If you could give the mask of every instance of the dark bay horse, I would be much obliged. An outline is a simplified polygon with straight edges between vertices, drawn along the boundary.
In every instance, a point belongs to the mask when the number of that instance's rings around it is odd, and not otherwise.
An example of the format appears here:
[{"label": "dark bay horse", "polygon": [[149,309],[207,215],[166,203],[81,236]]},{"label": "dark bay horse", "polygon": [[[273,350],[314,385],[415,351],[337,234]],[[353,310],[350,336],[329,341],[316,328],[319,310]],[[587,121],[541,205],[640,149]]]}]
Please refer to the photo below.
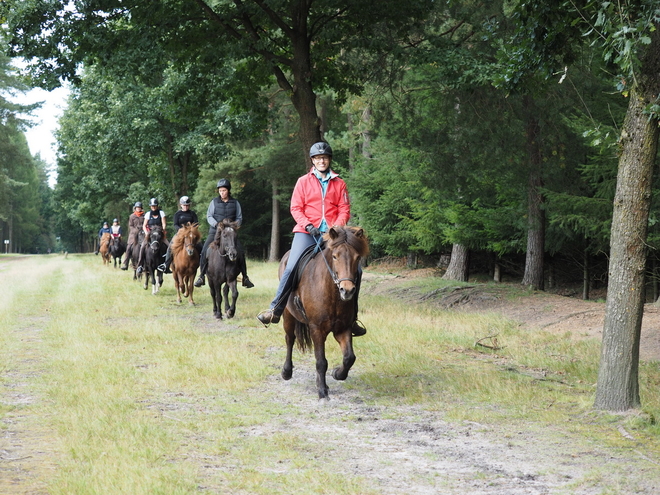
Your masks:
[{"label": "dark bay horse", "polygon": [[110,244],[110,255],[114,262],[114,268],[117,268],[121,263],[121,258],[124,253],[126,248],[123,242],[122,244],[121,238],[117,237],[111,237]]},{"label": "dark bay horse", "polygon": [[111,234],[106,232],[102,236],[99,242],[99,253],[101,254],[102,260],[104,265],[108,265],[111,261],[110,245],[112,240]]},{"label": "dark bay horse", "polygon": [[164,242],[164,232],[160,226],[153,226],[149,232],[148,237],[148,245],[146,249],[144,263],[144,271],[145,275],[144,288],[147,291],[150,280],[152,284],[152,294],[157,294],[159,289],[163,282],[163,272],[156,269],[163,261],[163,257],[167,250],[167,246]]},{"label": "dark bay horse", "polygon": [[[353,350],[351,327],[357,316],[354,298],[357,291],[356,285],[359,275],[360,260],[366,257],[369,251],[368,241],[361,228],[353,227],[333,227],[324,235],[325,245],[322,252],[313,257],[303,269],[297,288],[292,291],[283,314],[283,322],[287,349],[286,358],[282,371],[282,377],[286,380],[291,379],[293,371],[292,352],[295,342],[303,353],[313,345],[316,361],[316,382],[319,398],[328,398],[326,375],[328,364],[325,354],[325,342],[330,332],[339,344],[343,355],[343,363],[332,371],[333,378],[337,380],[345,380],[356,358]],[[279,267],[280,276],[285,269],[288,253],[283,258]]]},{"label": "dark bay horse", "polygon": [[126,251],[125,256],[125,260],[126,266],[130,262],[133,273],[133,280],[138,280],[136,279],[141,278],[141,273],[139,276],[136,272],[139,259],[140,248],[144,240],[145,233],[141,228],[136,236],[137,240],[135,244],[129,244]]},{"label": "dark bay horse", "polygon": [[197,223],[192,224],[189,222],[181,227],[173,239],[171,244],[172,262],[172,273],[174,282],[177,292],[177,301],[180,305],[182,301],[182,297],[188,297],[190,305],[195,305],[193,298],[194,282],[195,276],[200,263],[200,256],[197,246],[201,238]]},{"label": "dark bay horse", "polygon": [[[237,239],[238,224],[225,219],[217,224],[215,239],[209,246],[206,254],[208,262],[207,274],[211,296],[213,300],[213,310],[215,318],[222,319],[223,314],[221,308],[223,297],[225,305],[225,316],[230,319],[235,315],[236,303],[238,297],[237,278],[240,273],[240,266],[238,262]],[[231,305],[229,299],[229,292],[230,288],[232,293]]]}]

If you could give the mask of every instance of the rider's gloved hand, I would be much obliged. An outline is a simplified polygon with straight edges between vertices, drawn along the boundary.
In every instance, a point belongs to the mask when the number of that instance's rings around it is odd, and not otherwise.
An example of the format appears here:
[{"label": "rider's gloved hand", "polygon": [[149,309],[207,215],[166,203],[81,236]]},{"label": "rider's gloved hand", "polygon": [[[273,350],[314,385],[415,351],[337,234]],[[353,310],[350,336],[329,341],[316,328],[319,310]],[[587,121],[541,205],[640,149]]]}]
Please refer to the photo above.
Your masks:
[{"label": "rider's gloved hand", "polygon": [[321,234],[318,228],[314,227],[313,224],[308,224],[305,228],[306,231],[311,235],[317,237],[321,235]]}]

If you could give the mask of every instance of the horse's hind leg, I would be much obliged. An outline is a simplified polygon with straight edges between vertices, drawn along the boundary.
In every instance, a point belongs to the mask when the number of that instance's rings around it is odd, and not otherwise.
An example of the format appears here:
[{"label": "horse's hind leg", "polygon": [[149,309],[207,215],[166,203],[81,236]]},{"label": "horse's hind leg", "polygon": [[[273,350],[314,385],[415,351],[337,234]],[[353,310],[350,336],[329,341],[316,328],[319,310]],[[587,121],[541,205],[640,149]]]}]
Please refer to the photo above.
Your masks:
[{"label": "horse's hind leg", "polygon": [[338,335],[334,335],[341,348],[343,357],[342,365],[333,369],[331,374],[335,380],[345,380],[348,376],[348,374],[356,359],[352,345],[352,337],[350,331],[346,331]]},{"label": "horse's hind leg", "polygon": [[284,380],[288,380],[292,378],[293,370],[294,367],[292,361],[292,353],[295,342],[295,322],[292,316],[285,310],[283,317],[283,326],[285,331],[286,357],[281,373],[281,375]]}]

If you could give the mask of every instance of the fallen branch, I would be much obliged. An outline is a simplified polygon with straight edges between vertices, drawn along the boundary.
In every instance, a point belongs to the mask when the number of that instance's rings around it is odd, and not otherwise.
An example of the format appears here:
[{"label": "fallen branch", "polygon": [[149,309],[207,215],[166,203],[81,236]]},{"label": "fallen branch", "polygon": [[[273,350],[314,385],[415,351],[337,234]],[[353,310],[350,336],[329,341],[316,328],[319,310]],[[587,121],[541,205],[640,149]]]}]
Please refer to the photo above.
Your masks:
[{"label": "fallen branch", "polygon": [[[474,345],[479,346],[493,350],[500,350],[504,348],[504,347],[499,346],[498,343],[497,336],[500,334],[494,334],[496,335],[492,335],[484,337],[476,341]],[[481,342],[487,339],[492,339],[492,345],[489,345]]]}]

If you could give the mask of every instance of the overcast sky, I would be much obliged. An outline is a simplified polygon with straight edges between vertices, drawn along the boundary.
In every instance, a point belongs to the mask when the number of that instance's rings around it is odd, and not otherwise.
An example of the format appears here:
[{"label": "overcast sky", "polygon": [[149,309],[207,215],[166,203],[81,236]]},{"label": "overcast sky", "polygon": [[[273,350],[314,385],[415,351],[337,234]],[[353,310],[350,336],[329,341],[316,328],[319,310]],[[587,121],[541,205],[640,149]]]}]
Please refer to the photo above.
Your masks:
[{"label": "overcast sky", "polygon": [[44,161],[49,165],[49,182],[52,186],[56,181],[54,174],[56,162],[56,147],[53,132],[58,128],[58,120],[65,108],[69,90],[65,88],[58,88],[51,92],[40,89],[34,89],[13,99],[16,103],[29,104],[39,102],[44,102],[41,108],[33,112],[33,116],[30,120],[36,124],[25,132],[31,153],[35,156],[38,152]]}]

